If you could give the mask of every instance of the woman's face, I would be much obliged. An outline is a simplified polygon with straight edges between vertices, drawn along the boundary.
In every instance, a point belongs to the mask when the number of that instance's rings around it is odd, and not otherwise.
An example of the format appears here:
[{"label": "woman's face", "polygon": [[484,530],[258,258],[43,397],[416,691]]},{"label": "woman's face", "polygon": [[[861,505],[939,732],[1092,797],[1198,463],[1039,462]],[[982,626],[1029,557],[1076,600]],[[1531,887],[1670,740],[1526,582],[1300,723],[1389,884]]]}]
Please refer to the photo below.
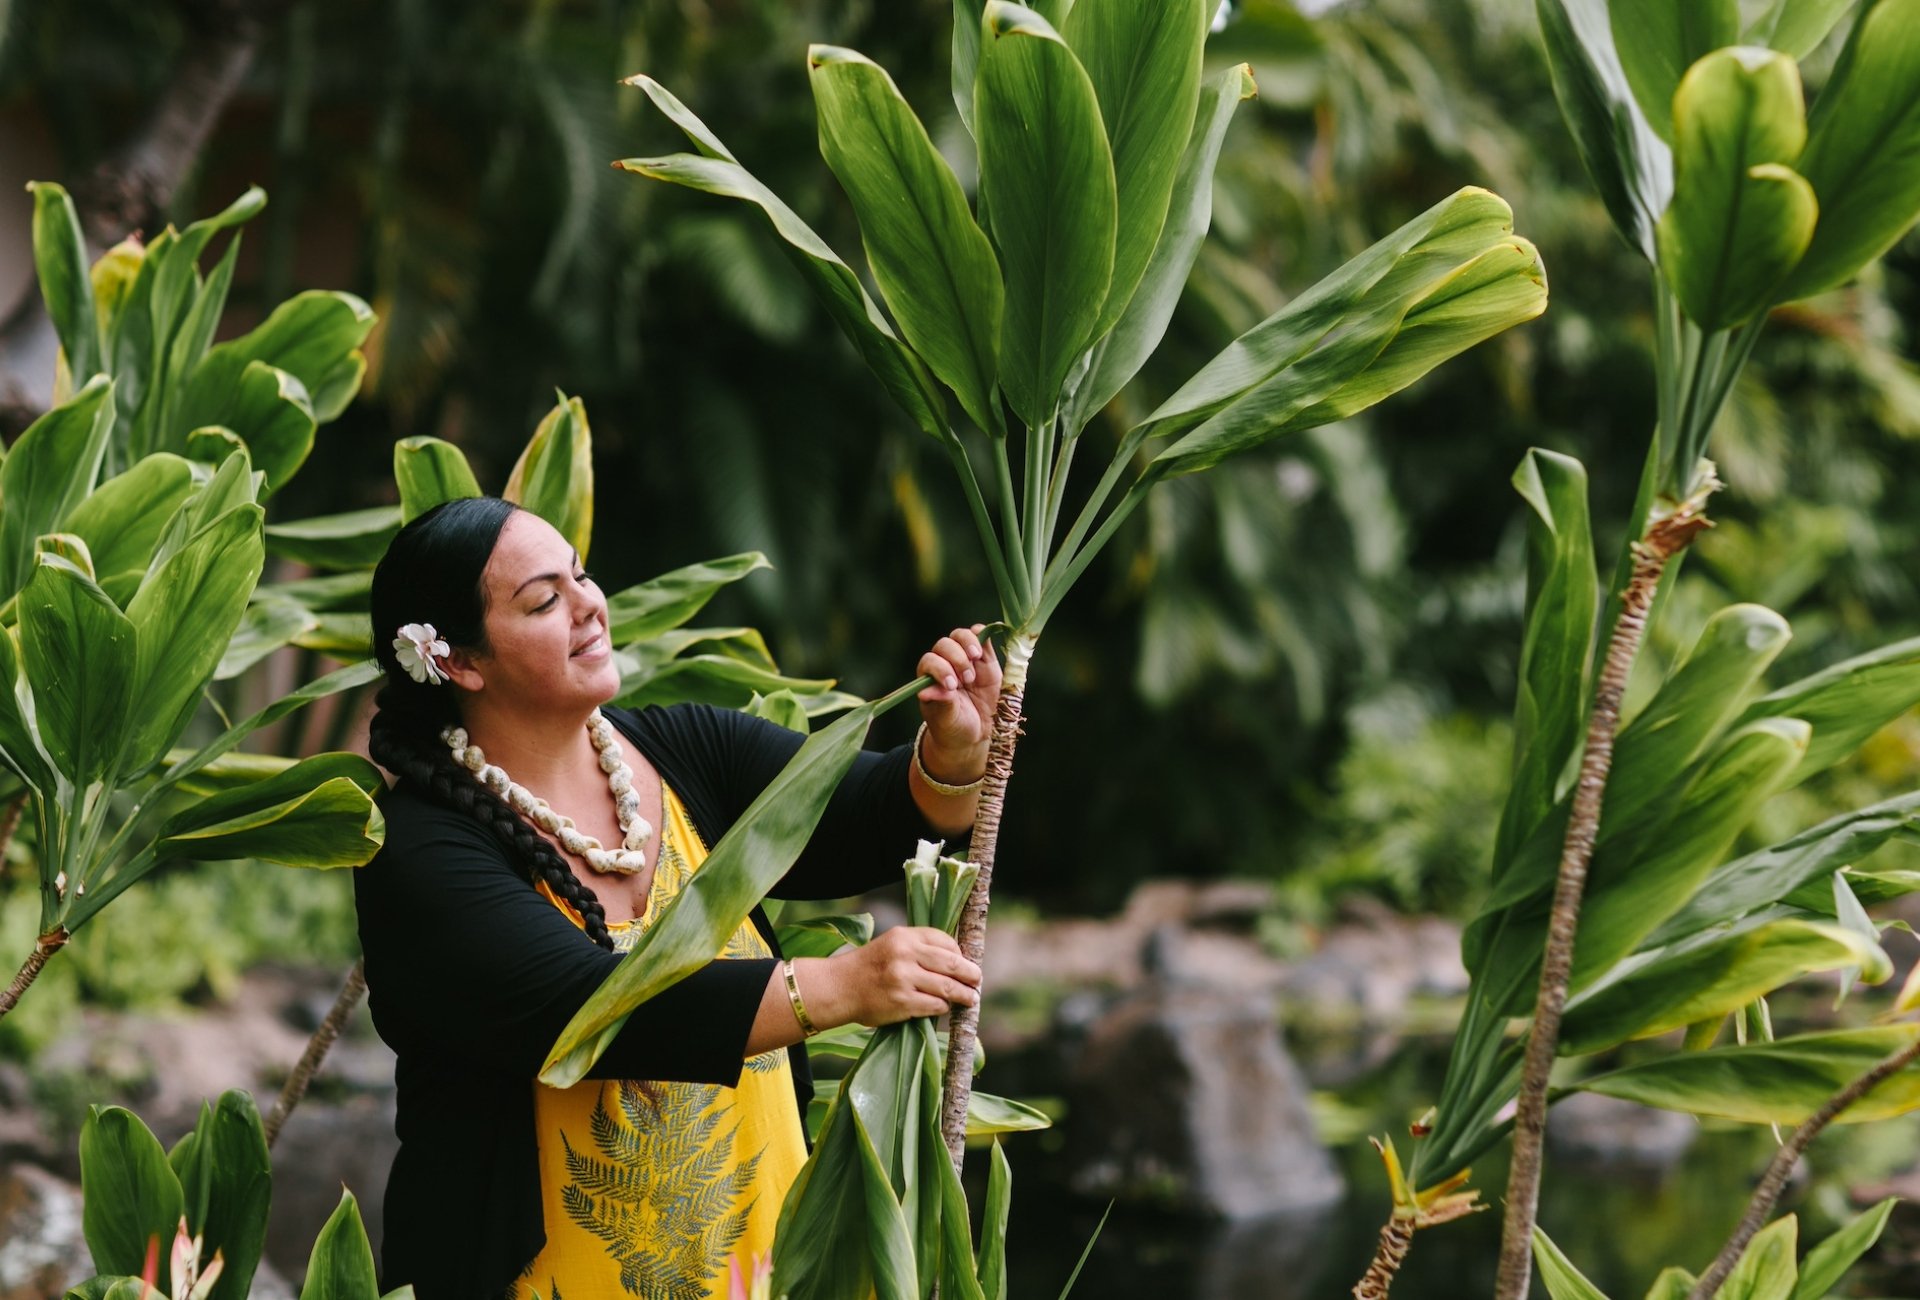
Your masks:
[{"label": "woman's face", "polygon": [[527,511],[517,511],[506,521],[482,577],[488,599],[485,620],[489,649],[469,656],[482,679],[482,690],[503,700],[541,704],[557,708],[598,706],[616,694],[620,680],[609,642],[607,605],[602,591],[583,569],[571,545],[548,522]]}]

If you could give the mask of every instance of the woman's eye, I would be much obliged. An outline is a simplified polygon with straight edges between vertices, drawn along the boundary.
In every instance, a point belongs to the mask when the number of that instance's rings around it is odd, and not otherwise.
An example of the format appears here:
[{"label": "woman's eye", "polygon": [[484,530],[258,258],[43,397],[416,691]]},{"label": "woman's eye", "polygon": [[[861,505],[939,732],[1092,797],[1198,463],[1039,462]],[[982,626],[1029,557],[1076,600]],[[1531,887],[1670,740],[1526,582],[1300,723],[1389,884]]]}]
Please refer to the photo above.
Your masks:
[{"label": "woman's eye", "polygon": [[555,606],[558,600],[558,593],[556,592],[543,602],[535,607],[534,613],[544,612]]},{"label": "woman's eye", "polygon": [[595,575],[589,571],[583,571],[574,579],[577,584],[584,585],[595,581]]}]

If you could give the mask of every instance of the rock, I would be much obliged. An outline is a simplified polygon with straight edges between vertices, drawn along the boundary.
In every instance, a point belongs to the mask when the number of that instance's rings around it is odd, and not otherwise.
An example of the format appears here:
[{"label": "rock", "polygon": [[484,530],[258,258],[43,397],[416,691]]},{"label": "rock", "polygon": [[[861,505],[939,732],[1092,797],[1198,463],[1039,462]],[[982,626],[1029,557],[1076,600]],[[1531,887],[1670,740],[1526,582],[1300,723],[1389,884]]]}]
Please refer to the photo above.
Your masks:
[{"label": "rock", "polygon": [[1088,1028],[1067,1081],[1069,1182],[1082,1194],[1150,1202],[1188,1214],[1234,1220],[1323,1207],[1339,1200],[1344,1187],[1334,1164],[1314,1134],[1305,1085],[1281,1043],[1269,998],[1200,987],[1155,987],[1123,999]]},{"label": "rock", "polygon": [[[233,1087],[250,1091],[264,1116],[272,1109],[284,1080],[308,1045],[307,1030],[335,1001],[342,974],[340,970],[268,966],[249,971],[232,1000],[169,1019],[88,1009],[73,1032],[50,1044],[34,1062],[36,1087],[71,1095],[82,1105],[63,1122],[76,1125],[87,1104],[117,1103],[133,1109],[167,1147],[193,1126],[202,1103]],[[279,1277],[303,1274],[314,1239],[338,1204],[343,1183],[353,1189],[377,1252],[384,1185],[394,1152],[393,1056],[374,1033],[363,1003],[273,1147],[274,1186],[266,1255],[280,1273],[262,1272],[252,1289],[254,1300],[294,1294]],[[36,1130],[62,1128],[51,1113],[17,1124],[0,1091],[0,1160],[10,1151],[40,1160],[71,1178],[78,1178],[77,1129],[34,1141]]]},{"label": "rock", "polygon": [[1386,913],[1331,928],[1313,954],[1286,967],[1278,987],[1287,1000],[1290,1021],[1307,1022],[1320,1026],[1347,1027],[1357,1024],[1399,1026],[1406,1018],[1409,1004],[1420,997],[1434,1000],[1464,996],[1469,980],[1459,957],[1460,933],[1458,926],[1435,917],[1412,918]]},{"label": "rock", "polygon": [[338,1102],[317,1101],[311,1095],[290,1115],[273,1148],[274,1184],[267,1239],[267,1255],[294,1274],[303,1272],[315,1238],[339,1204],[343,1185],[355,1194],[376,1259],[380,1250],[384,1187],[399,1143],[394,1131],[395,1097],[390,1090],[384,1095],[355,1095]]},{"label": "rock", "polygon": [[93,1274],[91,1259],[83,1239],[80,1190],[52,1174],[30,1164],[13,1164],[0,1168],[0,1300],[57,1300],[69,1287]]},{"label": "rock", "polygon": [[1591,1168],[1657,1173],[1677,1166],[1699,1133],[1699,1121],[1687,1114],[1653,1108],[1595,1093],[1573,1093],[1554,1104],[1549,1112],[1546,1137],[1554,1157]]}]

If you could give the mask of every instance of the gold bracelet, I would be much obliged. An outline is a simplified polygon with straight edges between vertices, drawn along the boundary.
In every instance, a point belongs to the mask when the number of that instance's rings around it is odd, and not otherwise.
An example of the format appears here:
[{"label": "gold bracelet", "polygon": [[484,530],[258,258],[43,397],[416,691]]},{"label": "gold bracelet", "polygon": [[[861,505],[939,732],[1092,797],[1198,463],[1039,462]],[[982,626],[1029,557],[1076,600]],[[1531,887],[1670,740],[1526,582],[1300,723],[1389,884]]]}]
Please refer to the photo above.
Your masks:
[{"label": "gold bracelet", "polygon": [[923,720],[916,735],[913,746],[913,760],[915,768],[924,782],[934,791],[944,796],[955,797],[976,793],[983,787],[986,778],[985,773],[971,782],[963,785],[956,785],[943,782],[933,777],[928,771],[921,758],[921,744],[927,731],[927,725]]},{"label": "gold bracelet", "polygon": [[805,1037],[810,1038],[816,1035],[819,1031],[810,1018],[802,1001],[795,975],[793,960],[785,960],[783,968],[786,988],[795,1017]]}]

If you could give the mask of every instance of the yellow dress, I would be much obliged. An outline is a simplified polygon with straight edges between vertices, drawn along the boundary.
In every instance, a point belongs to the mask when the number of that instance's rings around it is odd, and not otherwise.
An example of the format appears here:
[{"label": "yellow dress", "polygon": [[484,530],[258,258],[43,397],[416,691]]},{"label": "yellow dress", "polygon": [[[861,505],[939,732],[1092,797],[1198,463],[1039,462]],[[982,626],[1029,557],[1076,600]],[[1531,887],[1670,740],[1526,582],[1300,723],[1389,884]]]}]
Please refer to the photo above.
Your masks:
[{"label": "yellow dress", "polygon": [[[517,1284],[513,1300],[594,1300],[631,1295],[646,1300],[707,1300],[726,1297],[730,1258],[748,1275],[753,1255],[769,1253],[782,1200],[807,1157],[785,1048],[747,1059],[737,1087],[685,1083],[590,1079],[563,1090],[534,1085],[546,1244]],[[628,951],[703,862],[707,851],[676,795],[663,789],[665,828],[645,912],[637,921],[608,924],[617,950]],[[768,957],[774,955],[750,921],[743,922],[719,956]],[[541,891],[579,925],[580,917],[541,884]]]}]

